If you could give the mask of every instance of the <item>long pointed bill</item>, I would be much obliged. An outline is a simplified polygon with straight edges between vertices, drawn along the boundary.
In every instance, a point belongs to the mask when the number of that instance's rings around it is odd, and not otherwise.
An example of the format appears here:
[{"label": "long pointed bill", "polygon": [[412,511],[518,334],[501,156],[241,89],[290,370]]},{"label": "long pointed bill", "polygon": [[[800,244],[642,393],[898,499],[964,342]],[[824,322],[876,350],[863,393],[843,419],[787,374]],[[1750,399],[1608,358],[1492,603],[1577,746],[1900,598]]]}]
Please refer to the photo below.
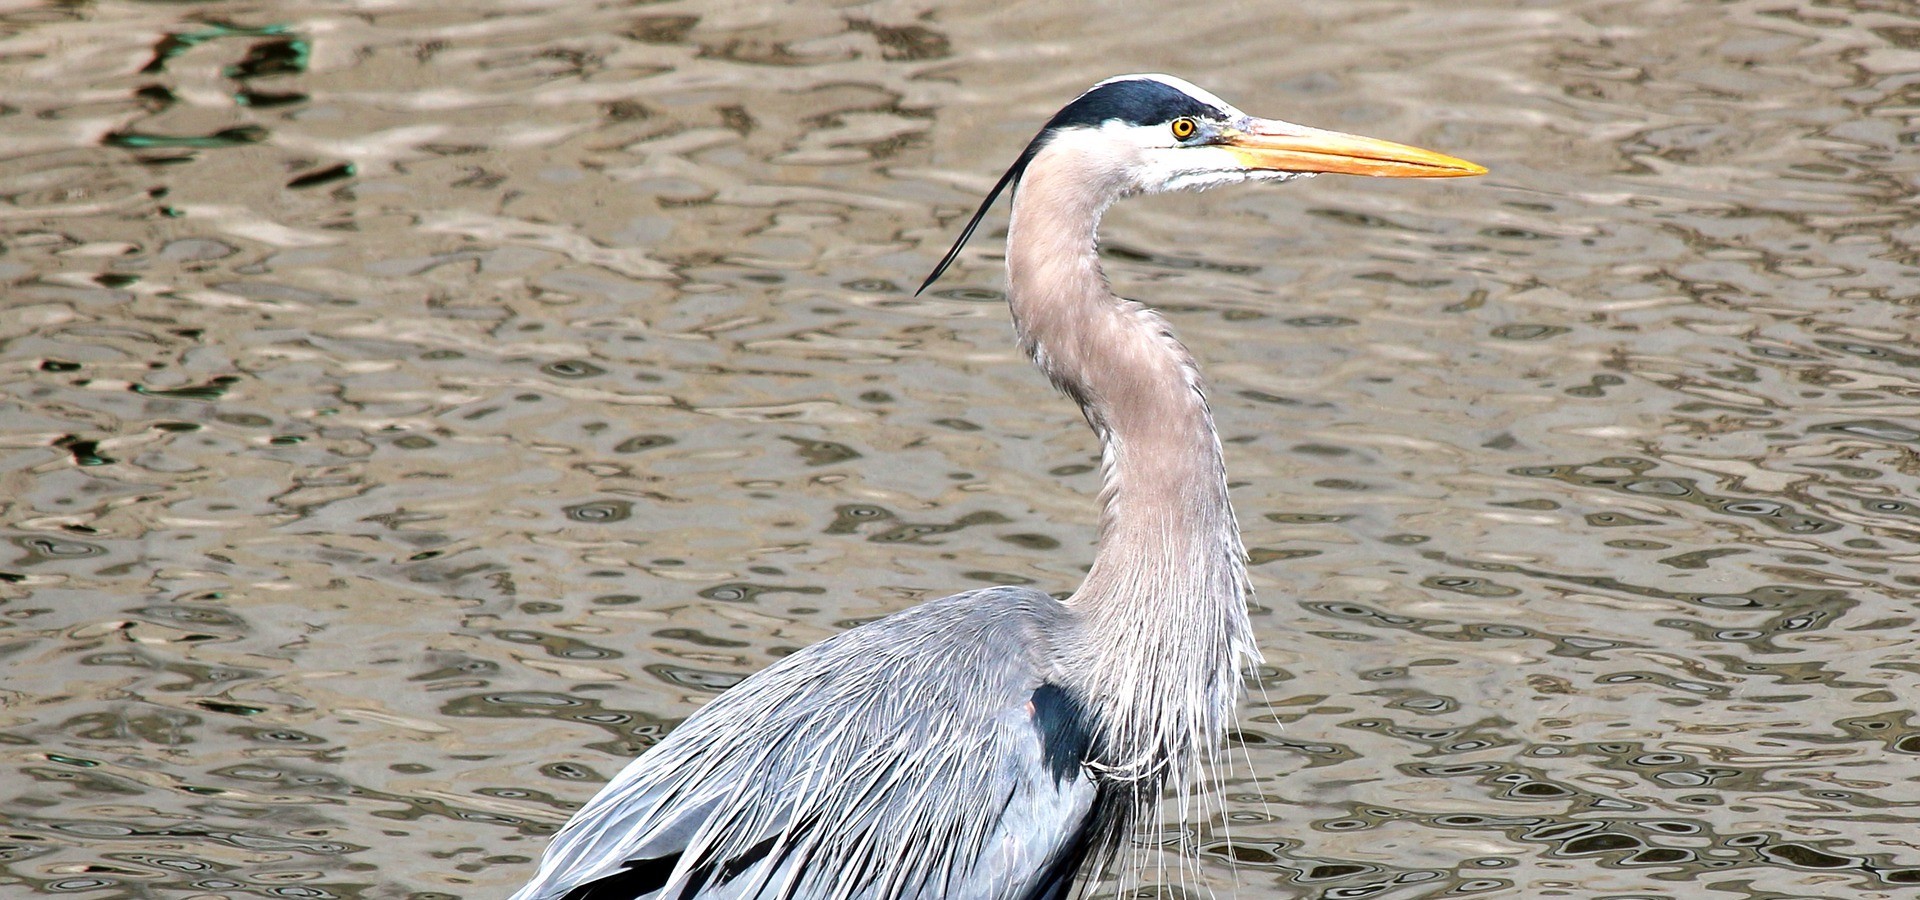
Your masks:
[{"label": "long pointed bill", "polygon": [[1467,161],[1420,148],[1372,138],[1304,127],[1280,121],[1254,119],[1247,131],[1230,132],[1219,144],[1240,159],[1249,169],[1309,173],[1331,173],[1385,177],[1459,177],[1486,174],[1487,168]]}]

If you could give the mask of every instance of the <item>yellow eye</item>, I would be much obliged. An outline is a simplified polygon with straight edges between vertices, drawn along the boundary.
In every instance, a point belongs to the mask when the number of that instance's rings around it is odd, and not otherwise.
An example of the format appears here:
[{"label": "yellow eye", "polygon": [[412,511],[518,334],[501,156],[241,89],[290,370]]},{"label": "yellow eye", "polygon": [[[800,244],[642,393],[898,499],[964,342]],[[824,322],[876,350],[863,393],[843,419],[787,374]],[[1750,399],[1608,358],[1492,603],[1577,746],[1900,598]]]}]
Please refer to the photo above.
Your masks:
[{"label": "yellow eye", "polygon": [[1188,117],[1180,117],[1171,122],[1171,132],[1176,139],[1185,140],[1193,136],[1197,130],[1197,126],[1194,120]]}]

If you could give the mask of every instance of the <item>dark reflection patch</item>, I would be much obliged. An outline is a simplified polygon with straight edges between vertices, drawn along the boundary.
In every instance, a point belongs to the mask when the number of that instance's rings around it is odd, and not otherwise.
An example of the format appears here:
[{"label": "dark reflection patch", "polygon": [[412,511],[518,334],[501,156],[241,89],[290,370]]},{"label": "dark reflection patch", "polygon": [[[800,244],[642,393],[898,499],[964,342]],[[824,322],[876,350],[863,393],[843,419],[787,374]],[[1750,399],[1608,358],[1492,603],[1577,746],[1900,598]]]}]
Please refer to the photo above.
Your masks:
[{"label": "dark reflection patch", "polygon": [[718,672],[665,664],[657,664],[646,667],[646,671],[662,681],[680,687],[686,687],[704,691],[719,692],[731,688],[745,677],[735,673]]},{"label": "dark reflection patch", "polygon": [[1640,474],[1656,467],[1653,461],[1627,457],[1609,457],[1593,463],[1552,466],[1530,466],[1511,469],[1512,474],[1525,477],[1546,478],[1580,486],[1682,502],[1730,515],[1752,519],[1780,532],[1803,535],[1825,534],[1842,528],[1838,522],[1801,512],[1786,503],[1772,500],[1719,495],[1702,490],[1695,479],[1679,477],[1654,477]]},{"label": "dark reflection patch", "polygon": [[563,510],[568,519],[593,524],[607,524],[624,521],[631,516],[633,505],[630,501],[608,499],[568,506]]}]

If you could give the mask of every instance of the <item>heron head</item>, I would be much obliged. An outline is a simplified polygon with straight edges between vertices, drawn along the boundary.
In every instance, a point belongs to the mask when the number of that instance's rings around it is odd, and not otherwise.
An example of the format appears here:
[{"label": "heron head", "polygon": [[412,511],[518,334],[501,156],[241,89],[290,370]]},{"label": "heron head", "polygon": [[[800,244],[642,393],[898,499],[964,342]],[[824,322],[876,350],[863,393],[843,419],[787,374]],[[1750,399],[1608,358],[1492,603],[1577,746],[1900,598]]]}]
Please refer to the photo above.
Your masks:
[{"label": "heron head", "polygon": [[1016,188],[1024,172],[1043,154],[1056,155],[1073,167],[1098,204],[1132,194],[1192,190],[1252,181],[1282,181],[1323,173],[1394,177],[1458,177],[1485,174],[1485,167],[1418,147],[1247,115],[1209,92],[1179,78],[1158,74],[1135,74],[1106,79],[1064,107],[1049,120],[984,201],[950,251],[921,286],[922,292],[946,270],[1003,189]]},{"label": "heron head", "polygon": [[1196,85],[1168,75],[1128,75],[1104,81],[1056,113],[1023,155],[1027,163],[1050,147],[1075,152],[1082,165],[1106,168],[1119,177],[1113,187],[1123,194],[1191,190],[1250,181],[1278,181],[1322,173],[1394,177],[1457,177],[1484,174],[1486,168],[1464,160],[1407,145],[1250,116]]}]

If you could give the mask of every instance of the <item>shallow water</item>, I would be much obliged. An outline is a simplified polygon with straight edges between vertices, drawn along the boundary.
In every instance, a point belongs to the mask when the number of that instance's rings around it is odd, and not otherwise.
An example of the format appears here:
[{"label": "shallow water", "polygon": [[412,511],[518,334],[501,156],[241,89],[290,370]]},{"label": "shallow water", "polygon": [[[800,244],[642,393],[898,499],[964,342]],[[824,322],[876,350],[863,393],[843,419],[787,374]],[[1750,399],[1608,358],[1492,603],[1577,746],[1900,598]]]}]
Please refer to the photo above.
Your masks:
[{"label": "shallow water", "polygon": [[1135,201],[1109,216],[1106,264],[1122,292],[1161,305],[1209,372],[1259,593],[1255,620],[1268,661],[1242,710],[1227,815],[1195,826],[1199,851],[1146,878],[1261,897],[1892,897],[1920,886],[1916,618],[1920,581],[1920,345],[1915,342],[1920,17],[1907,2],[1400,3],[1195,6],[953,4],[106,4],[10,7],[0,14],[0,581],[0,887],[87,897],[489,897],[522,882],[546,835],[626,759],[726,686],[795,648],[915,601],[990,582],[1070,590],[1090,556],[1094,443],[1009,345],[993,217],[960,266],[924,298],[908,294],[1039,122],[1092,81],[1124,71],[1175,71],[1254,112],[1421,144],[1489,165],[1489,177],[1440,183],[1338,180]]}]

